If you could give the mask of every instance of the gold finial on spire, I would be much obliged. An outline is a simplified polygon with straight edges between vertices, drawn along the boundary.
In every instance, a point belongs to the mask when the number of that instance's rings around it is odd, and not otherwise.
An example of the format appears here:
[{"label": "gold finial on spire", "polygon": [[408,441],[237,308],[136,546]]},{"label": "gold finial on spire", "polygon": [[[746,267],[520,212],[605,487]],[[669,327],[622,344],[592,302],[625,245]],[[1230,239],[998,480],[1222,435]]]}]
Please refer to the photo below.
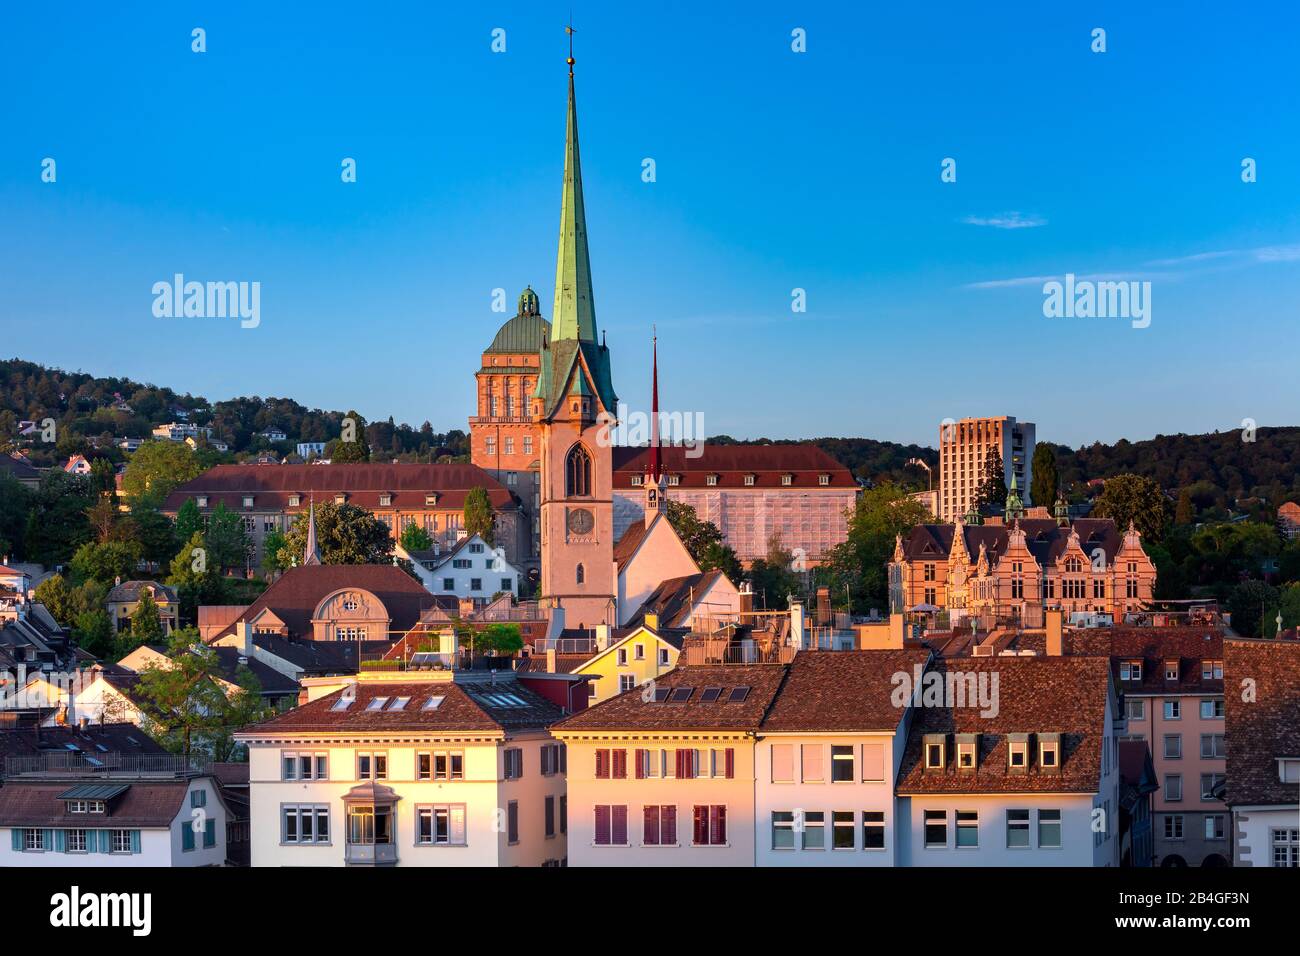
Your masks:
[{"label": "gold finial on spire", "polygon": [[573,76],[573,68],[575,61],[573,54],[573,40],[574,28],[570,25],[565,26],[565,31],[569,38],[569,55],[566,61],[569,67],[569,75]]}]

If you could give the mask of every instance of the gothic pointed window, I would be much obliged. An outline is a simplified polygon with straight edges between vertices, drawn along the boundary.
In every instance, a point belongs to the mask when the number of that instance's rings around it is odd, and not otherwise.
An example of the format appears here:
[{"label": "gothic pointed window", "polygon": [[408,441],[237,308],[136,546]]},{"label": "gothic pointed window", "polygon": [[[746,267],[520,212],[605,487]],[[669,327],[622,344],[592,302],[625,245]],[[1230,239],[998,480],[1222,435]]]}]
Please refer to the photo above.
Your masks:
[{"label": "gothic pointed window", "polygon": [[576,568],[576,584],[581,585],[585,583],[585,570],[583,564],[578,564]]},{"label": "gothic pointed window", "polygon": [[575,444],[566,457],[565,480],[565,489],[566,497],[574,497],[589,496],[591,492],[591,457],[585,448],[580,444]]}]

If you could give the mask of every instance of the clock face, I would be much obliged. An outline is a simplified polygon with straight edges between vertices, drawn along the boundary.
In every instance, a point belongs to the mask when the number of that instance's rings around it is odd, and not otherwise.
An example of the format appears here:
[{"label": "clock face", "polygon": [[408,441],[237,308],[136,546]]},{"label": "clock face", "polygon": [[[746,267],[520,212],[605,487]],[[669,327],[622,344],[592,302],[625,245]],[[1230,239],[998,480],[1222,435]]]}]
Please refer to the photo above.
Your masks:
[{"label": "clock face", "polygon": [[589,534],[594,526],[594,519],[591,511],[584,508],[578,508],[568,511],[568,528],[571,533],[579,535]]}]

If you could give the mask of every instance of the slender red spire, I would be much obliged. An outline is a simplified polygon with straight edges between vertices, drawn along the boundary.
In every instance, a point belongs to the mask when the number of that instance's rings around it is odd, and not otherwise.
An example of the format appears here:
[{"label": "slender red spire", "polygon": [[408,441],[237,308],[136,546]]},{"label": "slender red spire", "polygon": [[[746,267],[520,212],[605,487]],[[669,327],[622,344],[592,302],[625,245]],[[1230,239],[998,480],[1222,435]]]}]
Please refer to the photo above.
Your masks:
[{"label": "slender red spire", "polygon": [[659,415],[657,369],[657,333],[653,337],[652,354],[652,398],[651,421],[651,475],[653,480],[657,485],[662,473],[659,434]]}]

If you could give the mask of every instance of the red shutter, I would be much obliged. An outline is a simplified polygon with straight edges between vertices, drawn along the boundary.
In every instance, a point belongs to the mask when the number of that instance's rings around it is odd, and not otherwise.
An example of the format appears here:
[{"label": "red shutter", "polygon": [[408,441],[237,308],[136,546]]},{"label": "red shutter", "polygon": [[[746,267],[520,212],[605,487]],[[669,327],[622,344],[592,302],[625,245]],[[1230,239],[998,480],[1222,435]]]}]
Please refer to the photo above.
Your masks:
[{"label": "red shutter", "polygon": [[677,841],[676,832],[676,806],[664,806],[661,811],[662,815],[662,825],[661,829],[662,843],[666,845],[675,845]]},{"label": "red shutter", "polygon": [[680,749],[675,749],[675,776],[679,779],[685,779],[684,762],[685,751]]},{"label": "red shutter", "polygon": [[605,805],[596,805],[595,810],[595,844],[600,845],[607,845],[610,841],[610,807]]},{"label": "red shutter", "polygon": [[613,766],[612,776],[617,779],[626,779],[627,775],[626,761],[627,753],[626,749],[612,750]]},{"label": "red shutter", "polygon": [[659,844],[659,808],[655,806],[644,806],[643,845],[653,846]]},{"label": "red shutter", "polygon": [[647,751],[644,749],[635,749],[635,778],[642,779],[646,777]]},{"label": "red shutter", "polygon": [[709,830],[709,808],[705,806],[694,806],[694,829],[693,840],[696,845],[707,845]]},{"label": "red shutter", "polygon": [[734,779],[734,748],[727,748],[725,751],[725,777],[729,779]]},{"label": "red shutter", "polygon": [[710,842],[714,845],[722,845],[726,843],[726,805],[712,806],[711,821],[711,838]]},{"label": "red shutter", "polygon": [[609,779],[609,751],[600,749],[595,751],[596,761],[596,766],[595,775],[597,779]]},{"label": "red shutter", "polygon": [[624,845],[628,843],[627,822],[627,806],[612,806],[611,842],[615,845]]}]

